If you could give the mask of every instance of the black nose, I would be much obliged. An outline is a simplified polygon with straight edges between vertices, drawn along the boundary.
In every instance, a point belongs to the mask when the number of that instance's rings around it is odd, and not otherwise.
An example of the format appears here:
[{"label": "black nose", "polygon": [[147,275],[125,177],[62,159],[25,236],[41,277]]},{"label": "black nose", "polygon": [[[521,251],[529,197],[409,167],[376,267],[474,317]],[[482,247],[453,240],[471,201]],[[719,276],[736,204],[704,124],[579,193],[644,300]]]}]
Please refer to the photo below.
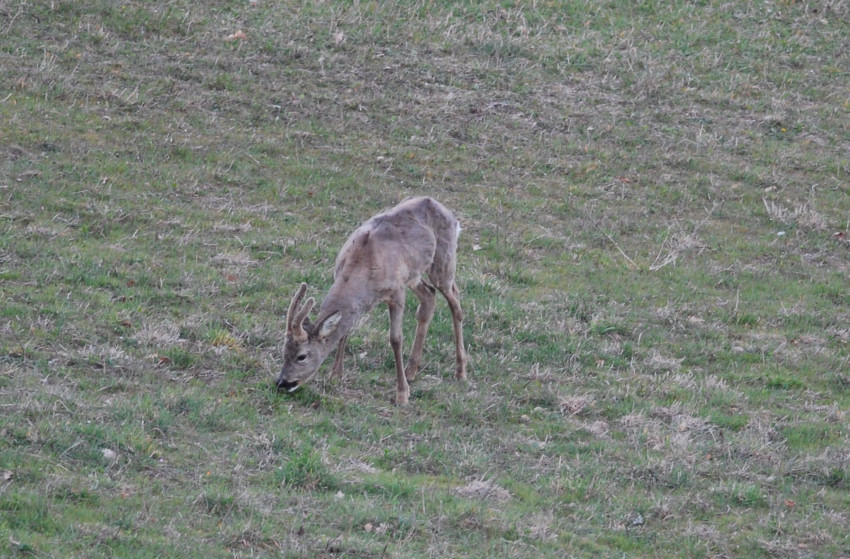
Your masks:
[{"label": "black nose", "polygon": [[278,390],[292,391],[298,387],[298,382],[291,381],[281,378],[280,377],[277,381]]}]

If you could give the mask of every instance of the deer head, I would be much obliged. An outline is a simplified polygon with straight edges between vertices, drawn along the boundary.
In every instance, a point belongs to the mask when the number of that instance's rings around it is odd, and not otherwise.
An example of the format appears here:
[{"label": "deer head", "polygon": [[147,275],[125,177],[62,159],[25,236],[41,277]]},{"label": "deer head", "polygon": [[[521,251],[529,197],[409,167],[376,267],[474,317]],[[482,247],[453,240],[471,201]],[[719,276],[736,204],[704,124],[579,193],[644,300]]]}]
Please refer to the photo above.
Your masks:
[{"label": "deer head", "polygon": [[308,316],[316,301],[311,296],[301,306],[301,301],[307,289],[306,283],[302,283],[292,300],[287,314],[286,335],[283,353],[284,357],[284,364],[276,382],[279,388],[292,392],[312,377],[333,348],[334,342],[331,338],[336,333],[341,317],[339,311],[331,314],[315,325],[310,323]]}]

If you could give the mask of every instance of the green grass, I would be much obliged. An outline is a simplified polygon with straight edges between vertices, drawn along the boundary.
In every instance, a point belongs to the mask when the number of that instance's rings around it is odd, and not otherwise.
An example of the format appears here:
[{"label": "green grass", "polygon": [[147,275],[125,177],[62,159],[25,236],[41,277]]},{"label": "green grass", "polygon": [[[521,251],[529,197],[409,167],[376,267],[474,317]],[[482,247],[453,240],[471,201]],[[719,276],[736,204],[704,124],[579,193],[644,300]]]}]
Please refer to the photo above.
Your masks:
[{"label": "green grass", "polygon": [[[0,4],[0,557],[717,557],[836,557],[850,555],[847,421],[850,410],[848,253],[850,98],[850,13],[843,3],[610,2],[194,2],[86,2]],[[470,359],[469,383],[454,383],[451,318],[440,302],[409,406],[396,409],[386,310],[378,309],[351,335],[342,383],[318,378],[294,395],[273,391],[288,301],[301,280],[319,300],[331,282],[335,255],[350,230],[379,210],[417,193],[435,196],[455,211],[462,223],[458,271]],[[410,297],[404,339],[409,350],[415,320]]]}]

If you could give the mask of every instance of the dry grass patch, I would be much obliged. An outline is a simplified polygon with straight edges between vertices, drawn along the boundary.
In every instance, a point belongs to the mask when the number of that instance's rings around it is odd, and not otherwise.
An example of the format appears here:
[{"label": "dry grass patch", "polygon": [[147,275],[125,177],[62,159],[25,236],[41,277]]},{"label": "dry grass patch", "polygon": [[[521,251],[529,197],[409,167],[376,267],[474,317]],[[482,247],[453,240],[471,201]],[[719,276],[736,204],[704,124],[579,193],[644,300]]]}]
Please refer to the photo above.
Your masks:
[{"label": "dry grass patch", "polygon": [[829,229],[830,224],[825,216],[810,206],[809,202],[791,207],[787,207],[773,201],[770,201],[764,198],[763,203],[768,216],[771,220],[787,226],[794,225],[805,231],[824,231]]},{"label": "dry grass patch", "polygon": [[490,481],[484,480],[475,480],[465,485],[454,489],[455,493],[465,498],[479,500],[487,500],[491,499],[497,501],[505,501],[511,498],[510,492]]}]

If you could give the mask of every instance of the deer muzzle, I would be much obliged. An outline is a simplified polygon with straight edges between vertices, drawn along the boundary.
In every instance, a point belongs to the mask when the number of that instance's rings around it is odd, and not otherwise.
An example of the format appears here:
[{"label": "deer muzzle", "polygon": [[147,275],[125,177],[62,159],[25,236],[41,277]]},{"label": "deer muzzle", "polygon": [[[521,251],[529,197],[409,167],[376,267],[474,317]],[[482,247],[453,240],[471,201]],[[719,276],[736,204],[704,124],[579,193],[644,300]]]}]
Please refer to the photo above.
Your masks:
[{"label": "deer muzzle", "polygon": [[300,385],[300,381],[291,381],[282,375],[278,377],[276,382],[278,390],[285,390],[288,392],[292,392],[296,390]]}]

